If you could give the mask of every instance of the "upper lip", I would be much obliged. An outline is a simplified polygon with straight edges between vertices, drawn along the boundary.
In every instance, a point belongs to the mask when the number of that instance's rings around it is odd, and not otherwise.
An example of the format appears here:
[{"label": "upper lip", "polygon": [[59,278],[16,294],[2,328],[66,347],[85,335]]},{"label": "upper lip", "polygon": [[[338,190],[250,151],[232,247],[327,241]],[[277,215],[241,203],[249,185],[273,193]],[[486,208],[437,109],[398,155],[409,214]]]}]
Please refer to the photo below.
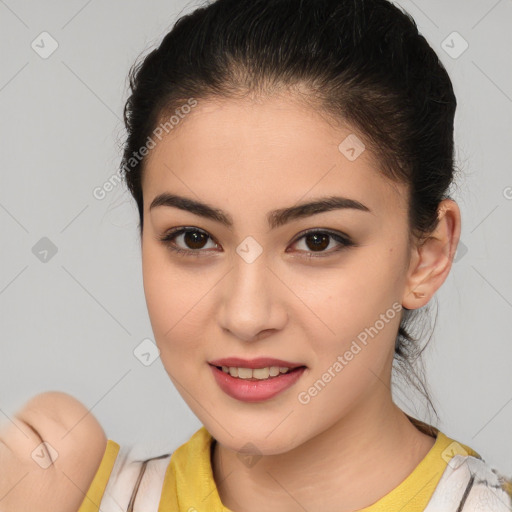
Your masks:
[{"label": "upper lip", "polygon": [[209,361],[209,364],[216,366],[237,367],[249,368],[253,369],[258,368],[262,368],[274,366],[281,367],[286,367],[291,369],[303,366],[305,365],[268,357],[261,357],[249,360],[237,357],[228,357],[230,358],[225,358]]}]

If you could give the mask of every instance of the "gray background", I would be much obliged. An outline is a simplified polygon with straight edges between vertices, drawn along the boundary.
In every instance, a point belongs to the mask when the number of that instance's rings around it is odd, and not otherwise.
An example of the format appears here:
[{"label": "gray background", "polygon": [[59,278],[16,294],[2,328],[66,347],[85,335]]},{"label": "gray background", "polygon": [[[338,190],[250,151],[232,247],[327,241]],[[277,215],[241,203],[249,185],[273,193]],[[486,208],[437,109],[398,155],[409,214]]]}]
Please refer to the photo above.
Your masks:
[{"label": "gray background", "polygon": [[[121,183],[100,201],[92,193],[116,172],[123,133],[122,108],[127,96],[126,73],[136,57],[158,43],[180,13],[189,12],[198,2],[155,0],[143,2],[112,0],[38,1],[0,0],[1,66],[0,70],[1,148],[0,224],[1,234],[0,286],[1,344],[0,367],[0,418],[9,418],[30,396],[45,390],[61,390],[76,396],[97,416],[109,437],[149,455],[163,453],[187,440],[200,424],[176,392],[159,359],[146,367],[133,353],[138,345],[152,334],[143,293],[136,207]],[[463,214],[462,243],[450,276],[437,295],[439,311],[435,332],[425,358],[428,379],[442,420],[440,427],[448,435],[473,447],[503,472],[512,475],[512,280],[511,263],[512,175],[511,170],[512,70],[510,66],[512,7],[511,0],[403,0],[397,3],[413,15],[421,30],[445,64],[453,80],[459,106],[456,119],[457,156],[461,173],[453,196],[459,203]],[[51,49],[50,36],[38,36],[46,30],[59,46],[45,59],[31,47],[32,41],[40,53]],[[445,52],[460,53],[464,41],[452,32],[457,31],[470,46],[457,59]],[[57,249],[56,254],[35,254],[50,245],[46,237]],[[408,408],[423,414],[416,400]]]}]

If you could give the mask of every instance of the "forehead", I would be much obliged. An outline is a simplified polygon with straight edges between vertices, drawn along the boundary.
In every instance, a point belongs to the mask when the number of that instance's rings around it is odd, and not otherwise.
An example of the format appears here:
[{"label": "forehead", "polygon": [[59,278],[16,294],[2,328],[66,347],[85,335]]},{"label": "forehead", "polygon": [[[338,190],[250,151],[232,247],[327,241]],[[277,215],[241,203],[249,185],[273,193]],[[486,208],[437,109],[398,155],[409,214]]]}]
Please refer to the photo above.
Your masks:
[{"label": "forehead", "polygon": [[348,125],[335,126],[310,106],[289,97],[277,96],[262,100],[199,100],[198,105],[165,135],[148,154],[142,182],[145,210],[155,196],[165,191],[200,197],[213,204],[254,205],[269,211],[270,206],[287,206],[307,197],[338,194],[358,200],[373,210],[382,211],[404,208],[404,186],[392,182],[382,175],[378,161],[370,150],[364,147],[363,136]]}]

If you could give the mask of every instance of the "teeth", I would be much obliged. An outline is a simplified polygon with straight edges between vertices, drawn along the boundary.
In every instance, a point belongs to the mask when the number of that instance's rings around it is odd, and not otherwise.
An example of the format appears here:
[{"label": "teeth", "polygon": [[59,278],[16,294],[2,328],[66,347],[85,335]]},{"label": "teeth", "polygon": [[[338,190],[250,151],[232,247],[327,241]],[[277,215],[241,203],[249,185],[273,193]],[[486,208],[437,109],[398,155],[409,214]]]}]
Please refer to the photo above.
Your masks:
[{"label": "teeth", "polygon": [[269,375],[272,377],[274,377],[280,374],[280,370],[279,367],[274,366],[269,368]]},{"label": "teeth", "polygon": [[[246,368],[239,367],[237,370],[238,377],[244,379],[251,378],[253,373],[251,369],[250,368]],[[230,371],[231,373],[231,369],[230,367]]]},{"label": "teeth", "polygon": [[[251,373],[254,378],[261,379],[266,379],[269,377],[270,373],[270,368],[268,367],[264,367],[266,368],[254,369],[253,368],[252,373],[249,368],[248,370],[250,374]],[[239,373],[239,377],[241,375],[240,371]]]},{"label": "teeth", "polygon": [[248,379],[255,378],[261,380],[267,379],[270,377],[275,377],[281,374],[287,373],[291,368],[274,366],[269,367],[252,369],[250,368],[236,367],[232,367],[222,366],[222,371],[229,374],[233,377],[237,377],[243,379]]}]

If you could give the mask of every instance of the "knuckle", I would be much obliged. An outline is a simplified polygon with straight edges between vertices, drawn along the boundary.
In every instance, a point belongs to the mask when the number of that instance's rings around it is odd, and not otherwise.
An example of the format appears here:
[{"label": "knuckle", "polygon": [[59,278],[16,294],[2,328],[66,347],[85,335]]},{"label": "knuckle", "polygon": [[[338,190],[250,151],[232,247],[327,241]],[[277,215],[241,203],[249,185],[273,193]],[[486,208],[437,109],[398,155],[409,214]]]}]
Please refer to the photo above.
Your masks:
[{"label": "knuckle", "polygon": [[0,510],[4,512],[41,509],[41,500],[45,499],[49,510],[56,510],[60,507],[51,508],[55,491],[71,503],[80,503],[96,469],[100,463],[107,439],[99,423],[83,403],[66,393],[50,391],[39,394],[31,398],[0,430]]}]

